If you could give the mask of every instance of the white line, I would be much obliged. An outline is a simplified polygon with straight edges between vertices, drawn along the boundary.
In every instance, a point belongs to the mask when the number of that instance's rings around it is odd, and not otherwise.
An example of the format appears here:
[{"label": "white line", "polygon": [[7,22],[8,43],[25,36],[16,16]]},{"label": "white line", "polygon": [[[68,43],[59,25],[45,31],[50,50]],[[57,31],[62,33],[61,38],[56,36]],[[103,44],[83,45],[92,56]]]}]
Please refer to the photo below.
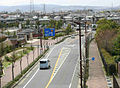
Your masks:
[{"label": "white line", "polygon": [[69,88],[71,88],[71,84],[70,82]]},{"label": "white line", "polygon": [[49,53],[46,58],[48,58],[51,53],[55,47],[56,47],[62,44],[63,43],[65,43],[63,42],[59,44],[58,44],[53,47]]},{"label": "white line", "polygon": [[23,88],[27,88],[26,87],[34,77],[37,73],[39,70],[38,68],[37,70],[33,76],[31,78],[25,85]]},{"label": "white line", "polygon": [[[37,73],[39,71],[39,67],[35,73],[31,78],[25,85],[23,88],[27,88],[26,87],[34,77]],[[49,53],[46,58],[48,58],[51,53],[55,47],[62,44],[63,42],[59,44],[54,46]]]},{"label": "white line", "polygon": [[[27,88],[26,87],[34,77],[37,73],[39,70],[39,68],[38,68],[34,75],[32,77],[25,85],[23,88]],[[54,47],[53,47],[51,51],[49,53],[46,58],[48,58],[51,53],[56,46]]]},{"label": "white line", "polygon": [[46,58],[48,58],[51,53],[56,46],[54,47],[53,47],[49,53]]},{"label": "white line", "polygon": [[53,79],[61,67],[62,66],[69,54],[71,50],[69,47],[68,49],[70,49],[70,51],[69,50],[68,55],[67,54],[64,60],[63,60],[61,64],[58,68],[56,72],[55,71],[53,78],[52,77],[52,81]]},{"label": "white line", "polygon": [[79,62],[79,56],[76,64],[75,69],[73,73],[73,74],[70,85],[69,84],[69,88],[71,88],[72,83],[74,75],[75,75],[75,72],[77,68],[78,60]]}]

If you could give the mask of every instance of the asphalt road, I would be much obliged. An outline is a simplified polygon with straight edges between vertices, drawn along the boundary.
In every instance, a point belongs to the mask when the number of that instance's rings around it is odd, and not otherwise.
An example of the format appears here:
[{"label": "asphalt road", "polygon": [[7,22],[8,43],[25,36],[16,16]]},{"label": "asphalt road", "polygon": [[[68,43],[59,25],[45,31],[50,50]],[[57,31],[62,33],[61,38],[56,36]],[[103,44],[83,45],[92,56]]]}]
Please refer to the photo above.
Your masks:
[{"label": "asphalt road", "polygon": [[[78,37],[74,37],[76,38],[74,39],[69,38],[65,40],[65,41],[61,43],[51,47],[48,53],[44,58],[48,58],[50,60],[51,68],[49,69],[40,70],[39,67],[39,63],[32,69],[33,70],[29,72],[29,75],[28,73],[24,79],[14,88],[77,88],[78,84],[78,79],[79,79],[77,75],[78,74],[77,71],[79,70],[75,68],[77,68],[79,64],[78,65],[79,52],[79,48],[78,43],[79,45],[78,39],[79,41]],[[84,40],[82,37],[82,45],[84,41]]]}]

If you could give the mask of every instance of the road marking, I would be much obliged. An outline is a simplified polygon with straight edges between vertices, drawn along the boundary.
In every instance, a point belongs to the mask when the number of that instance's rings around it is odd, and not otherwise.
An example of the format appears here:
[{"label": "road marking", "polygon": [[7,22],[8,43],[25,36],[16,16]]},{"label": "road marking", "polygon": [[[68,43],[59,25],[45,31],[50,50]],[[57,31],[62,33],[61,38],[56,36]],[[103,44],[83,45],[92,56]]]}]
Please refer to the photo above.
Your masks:
[{"label": "road marking", "polygon": [[46,87],[44,88],[48,88],[48,87],[50,84],[52,80],[54,72],[55,72],[56,67],[61,55],[63,48],[62,48],[59,55],[54,68],[52,74],[48,83]]},{"label": "road marking", "polygon": [[70,82],[69,88],[71,88],[71,84]]},{"label": "road marking", "polygon": [[[23,88],[27,88],[26,87],[34,77],[37,73],[39,70],[39,68],[38,68],[34,75],[32,77],[25,85]],[[56,46],[52,48],[52,49],[47,56],[47,59],[51,53]]]},{"label": "road marking", "polygon": [[35,73],[31,78],[25,85],[23,88],[27,88],[26,87],[34,77],[37,73],[39,71],[39,67]]},{"label": "road marking", "polygon": [[74,75],[75,75],[75,72],[77,68],[78,60],[79,62],[79,56],[76,64],[75,69],[72,76],[71,82],[69,86],[69,88],[71,88],[72,83]]},{"label": "road marking", "polygon": [[[53,79],[61,67],[65,61],[70,52],[71,49],[67,48],[63,48],[65,49],[69,49],[69,51],[64,58],[64,61],[63,59],[59,67],[56,66],[56,73],[55,71],[53,78],[52,77],[52,81]],[[63,55],[64,54],[60,55],[63,56]],[[58,64],[57,63],[57,65],[58,65]]]},{"label": "road marking", "polygon": [[65,46],[69,47],[75,47],[75,44],[70,45],[72,44],[68,45]]},{"label": "road marking", "polygon": [[[34,75],[32,77],[25,85],[23,88],[27,88],[26,87],[34,77],[37,73],[39,70],[39,68],[38,68]],[[63,42],[54,46],[49,53],[46,58],[48,58],[51,53],[55,47],[56,47],[64,43],[66,41],[63,41]],[[62,53],[62,48],[61,51]],[[60,54],[59,57],[60,59]],[[58,63],[58,62],[57,61],[57,63]]]},{"label": "road marking", "polygon": [[46,58],[48,58],[51,53],[56,46],[54,47],[53,47],[51,51],[49,53]]}]

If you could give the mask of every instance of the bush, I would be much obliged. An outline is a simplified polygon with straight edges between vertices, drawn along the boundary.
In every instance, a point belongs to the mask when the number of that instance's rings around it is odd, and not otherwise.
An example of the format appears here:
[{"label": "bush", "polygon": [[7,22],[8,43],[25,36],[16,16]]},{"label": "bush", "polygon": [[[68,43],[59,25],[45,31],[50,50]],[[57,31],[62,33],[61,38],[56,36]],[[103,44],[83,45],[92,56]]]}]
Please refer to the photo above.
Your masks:
[{"label": "bush", "polygon": [[116,74],[116,68],[115,64],[110,64],[109,66],[108,64],[109,74],[109,75],[113,75],[113,73]]},{"label": "bush", "polygon": [[104,49],[101,49],[102,54],[104,58],[107,65],[108,72],[107,73],[107,74],[112,75],[113,73],[116,74],[116,67],[114,58]]},{"label": "bush", "polygon": [[104,49],[101,49],[101,51],[105,60],[107,64],[115,64],[114,58]]},{"label": "bush", "polygon": [[48,40],[49,37],[44,37],[45,40]]},{"label": "bush", "polygon": [[65,35],[62,33],[58,33],[60,34],[56,34],[55,37],[59,37]]}]

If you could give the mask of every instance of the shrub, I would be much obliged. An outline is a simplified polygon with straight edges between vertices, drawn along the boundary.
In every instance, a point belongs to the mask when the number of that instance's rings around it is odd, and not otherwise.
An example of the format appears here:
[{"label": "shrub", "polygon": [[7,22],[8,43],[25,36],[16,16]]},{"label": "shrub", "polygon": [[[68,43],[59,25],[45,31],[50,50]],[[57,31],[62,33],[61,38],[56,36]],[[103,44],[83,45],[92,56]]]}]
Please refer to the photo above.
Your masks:
[{"label": "shrub", "polygon": [[116,74],[116,67],[114,58],[104,49],[101,49],[102,54],[104,58],[107,65],[108,73],[106,74],[112,75],[113,73]]},{"label": "shrub", "polygon": [[107,64],[114,64],[115,63],[114,59],[105,49],[101,49],[101,51],[105,60]]},{"label": "shrub", "polygon": [[108,64],[109,74],[109,75],[113,75],[113,73],[116,74],[116,68],[115,64],[110,64],[109,66]]},{"label": "shrub", "polygon": [[48,40],[49,37],[44,37],[45,40]]}]

